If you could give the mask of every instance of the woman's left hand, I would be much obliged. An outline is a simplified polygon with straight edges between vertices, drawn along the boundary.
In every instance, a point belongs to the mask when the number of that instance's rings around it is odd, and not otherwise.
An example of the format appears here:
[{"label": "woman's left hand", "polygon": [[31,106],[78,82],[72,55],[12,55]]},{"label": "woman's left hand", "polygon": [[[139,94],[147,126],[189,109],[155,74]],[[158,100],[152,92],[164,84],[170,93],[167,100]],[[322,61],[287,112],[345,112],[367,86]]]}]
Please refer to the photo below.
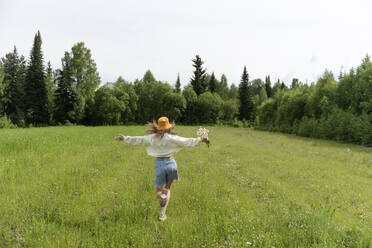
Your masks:
[{"label": "woman's left hand", "polygon": [[120,135],[114,138],[116,139],[114,140],[118,141],[122,141],[126,138],[125,137],[124,135]]}]

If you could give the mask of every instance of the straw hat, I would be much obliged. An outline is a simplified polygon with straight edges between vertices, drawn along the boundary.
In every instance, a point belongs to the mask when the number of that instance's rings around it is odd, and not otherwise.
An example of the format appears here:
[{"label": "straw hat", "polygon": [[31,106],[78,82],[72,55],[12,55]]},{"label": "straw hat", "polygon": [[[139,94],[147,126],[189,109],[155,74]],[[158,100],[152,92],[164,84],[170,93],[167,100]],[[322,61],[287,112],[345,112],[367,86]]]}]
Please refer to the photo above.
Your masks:
[{"label": "straw hat", "polygon": [[163,130],[170,129],[171,127],[171,126],[167,117],[162,117],[158,119],[158,123],[157,130]]}]

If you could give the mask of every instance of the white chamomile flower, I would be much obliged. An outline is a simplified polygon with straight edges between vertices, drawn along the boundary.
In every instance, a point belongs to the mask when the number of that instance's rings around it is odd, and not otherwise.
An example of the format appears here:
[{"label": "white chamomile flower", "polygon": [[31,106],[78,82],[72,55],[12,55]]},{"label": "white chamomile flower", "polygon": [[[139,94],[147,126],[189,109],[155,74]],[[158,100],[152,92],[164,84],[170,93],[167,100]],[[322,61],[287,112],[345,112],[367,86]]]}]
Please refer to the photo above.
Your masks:
[{"label": "white chamomile flower", "polygon": [[202,139],[207,139],[208,141],[206,142],[209,148],[209,144],[210,144],[208,136],[209,130],[205,128],[200,127],[197,131],[197,136],[201,138]]}]

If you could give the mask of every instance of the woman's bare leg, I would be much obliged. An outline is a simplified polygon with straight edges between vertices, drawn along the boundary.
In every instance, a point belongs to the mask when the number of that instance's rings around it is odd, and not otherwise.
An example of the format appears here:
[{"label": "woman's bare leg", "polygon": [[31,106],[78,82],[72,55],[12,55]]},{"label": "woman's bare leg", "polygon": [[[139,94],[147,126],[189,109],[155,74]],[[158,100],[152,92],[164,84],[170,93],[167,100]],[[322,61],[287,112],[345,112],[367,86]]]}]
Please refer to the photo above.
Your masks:
[{"label": "woman's bare leg", "polygon": [[161,185],[160,187],[156,187],[156,198],[160,198],[161,192],[163,188]]},{"label": "woman's bare leg", "polygon": [[170,198],[170,192],[171,194],[170,190],[172,182],[173,181],[171,181],[167,183],[165,187],[165,188],[169,189],[167,191],[167,199],[166,203],[164,207],[162,207],[161,213],[165,214]]}]

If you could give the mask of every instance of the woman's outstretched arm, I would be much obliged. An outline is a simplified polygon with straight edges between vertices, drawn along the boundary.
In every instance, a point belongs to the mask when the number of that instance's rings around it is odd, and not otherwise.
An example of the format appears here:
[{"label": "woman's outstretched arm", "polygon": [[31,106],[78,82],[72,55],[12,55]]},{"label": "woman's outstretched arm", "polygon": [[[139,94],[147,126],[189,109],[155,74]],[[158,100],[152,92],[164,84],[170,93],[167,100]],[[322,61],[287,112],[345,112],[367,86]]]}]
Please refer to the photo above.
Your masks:
[{"label": "woman's outstretched arm", "polygon": [[148,136],[128,136],[120,135],[114,138],[116,139],[114,140],[119,141],[124,141],[129,144],[134,145],[147,145],[149,144],[149,140]]},{"label": "woman's outstretched arm", "polygon": [[199,145],[201,142],[205,142],[209,139],[201,139],[200,137],[196,138],[188,138],[182,137],[175,135],[170,135],[168,136],[172,141],[172,142],[181,147],[191,147]]}]

